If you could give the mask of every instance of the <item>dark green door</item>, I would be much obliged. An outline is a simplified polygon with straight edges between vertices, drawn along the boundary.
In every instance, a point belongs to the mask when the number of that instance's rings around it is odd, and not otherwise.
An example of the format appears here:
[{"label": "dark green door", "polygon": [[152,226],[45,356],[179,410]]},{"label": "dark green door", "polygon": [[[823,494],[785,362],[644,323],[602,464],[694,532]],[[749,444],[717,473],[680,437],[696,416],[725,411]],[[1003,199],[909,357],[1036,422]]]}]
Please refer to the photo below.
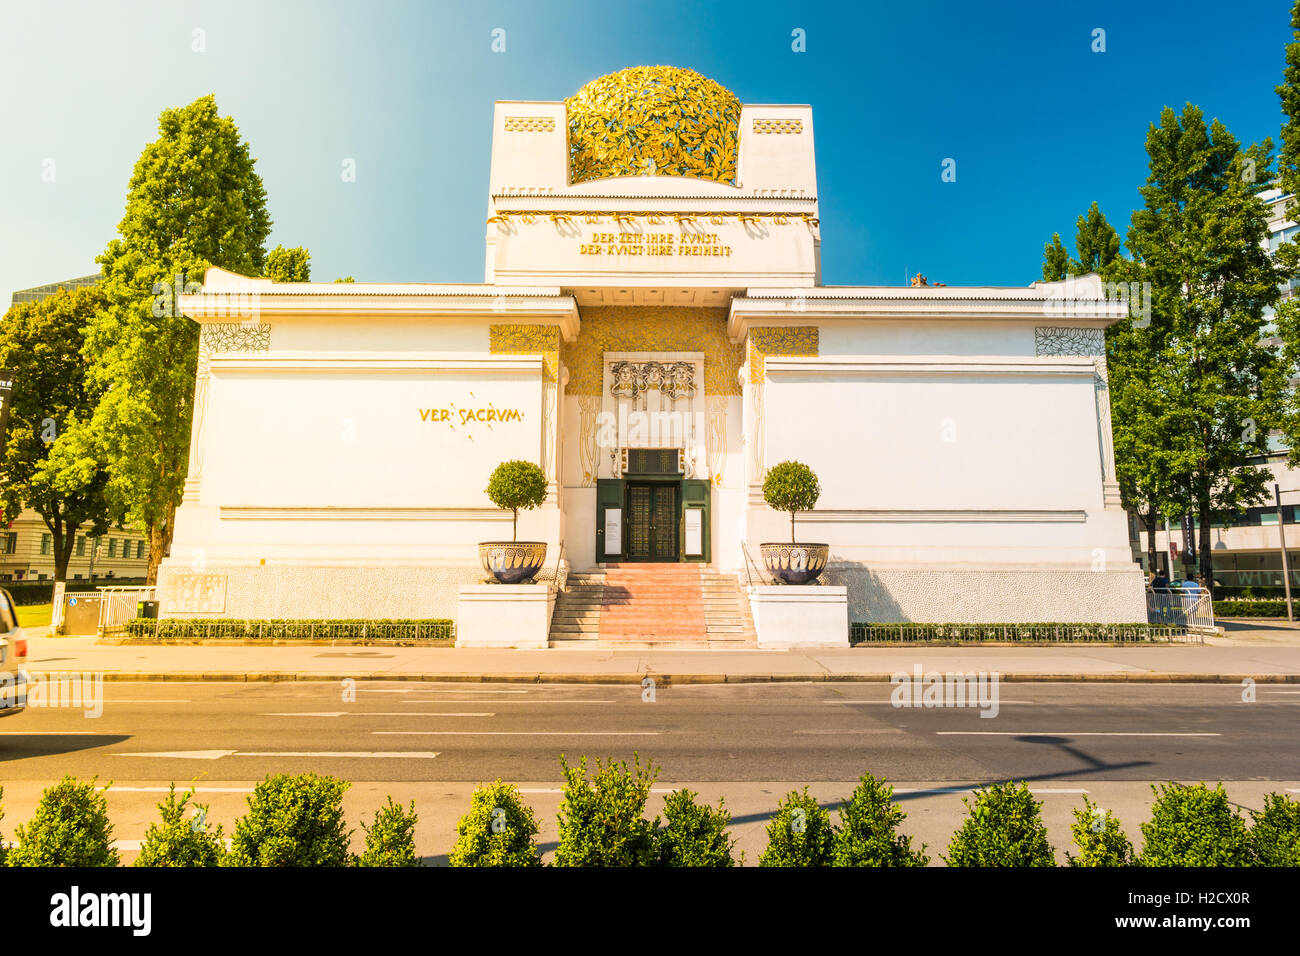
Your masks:
[{"label": "dark green door", "polygon": [[652,483],[628,482],[626,514],[627,528],[626,536],[628,561],[672,562],[678,560],[678,524],[679,514],[677,483]]}]

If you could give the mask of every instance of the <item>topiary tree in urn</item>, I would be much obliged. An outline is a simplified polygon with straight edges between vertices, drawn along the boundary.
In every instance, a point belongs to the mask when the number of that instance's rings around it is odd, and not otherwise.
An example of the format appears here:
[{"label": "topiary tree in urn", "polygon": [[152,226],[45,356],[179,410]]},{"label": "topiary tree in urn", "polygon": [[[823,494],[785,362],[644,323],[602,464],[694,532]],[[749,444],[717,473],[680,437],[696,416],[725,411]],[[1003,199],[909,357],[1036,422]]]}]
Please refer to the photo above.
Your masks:
[{"label": "topiary tree in urn", "polygon": [[763,483],[763,496],[770,508],[790,513],[791,543],[762,543],[760,547],[765,567],[777,578],[787,584],[806,584],[815,580],[825,568],[828,556],[828,544],[797,544],[795,534],[795,517],[798,512],[812,510],[821,494],[820,483],[814,471],[806,464],[796,461],[784,461],[770,468]]},{"label": "topiary tree in urn", "polygon": [[547,481],[543,470],[532,461],[512,460],[499,464],[490,477],[486,492],[491,502],[499,508],[512,512],[512,542],[489,541],[479,543],[480,558],[484,567],[501,583],[513,584],[531,580],[544,564],[547,547],[545,541],[518,542],[517,537],[518,511],[535,509],[545,501],[547,493]]}]

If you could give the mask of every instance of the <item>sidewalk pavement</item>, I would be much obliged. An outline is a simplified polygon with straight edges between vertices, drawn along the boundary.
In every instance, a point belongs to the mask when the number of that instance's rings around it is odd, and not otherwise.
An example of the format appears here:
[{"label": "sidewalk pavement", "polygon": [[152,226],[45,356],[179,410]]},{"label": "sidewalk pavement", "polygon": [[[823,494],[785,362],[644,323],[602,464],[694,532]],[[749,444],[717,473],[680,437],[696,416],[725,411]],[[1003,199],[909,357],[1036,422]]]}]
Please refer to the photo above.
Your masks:
[{"label": "sidewalk pavement", "polygon": [[1205,644],[1142,645],[954,646],[902,646],[819,649],[623,650],[602,648],[529,650],[359,645],[253,646],[98,644],[93,637],[51,637],[47,629],[30,631],[28,665],[33,672],[72,671],[104,673],[106,680],[403,680],[562,683],[636,683],[650,674],[663,683],[737,683],[779,681],[886,681],[898,671],[997,672],[1007,681],[1239,682],[1248,677],[1260,682],[1300,683],[1300,629],[1283,625],[1228,622],[1223,636],[1207,639]]}]

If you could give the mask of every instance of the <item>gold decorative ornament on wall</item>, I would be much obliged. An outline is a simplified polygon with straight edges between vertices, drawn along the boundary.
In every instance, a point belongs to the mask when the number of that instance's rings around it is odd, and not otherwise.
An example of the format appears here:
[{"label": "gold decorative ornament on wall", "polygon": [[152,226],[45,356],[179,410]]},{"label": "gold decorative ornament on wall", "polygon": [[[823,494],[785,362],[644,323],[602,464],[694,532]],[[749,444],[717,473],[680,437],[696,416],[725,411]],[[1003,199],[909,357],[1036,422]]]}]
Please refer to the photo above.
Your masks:
[{"label": "gold decorative ornament on wall", "polygon": [[628,68],[593,80],[564,102],[567,109],[571,182],[578,183],[606,178],[642,174],[652,168],[655,174],[696,178],[736,185],[741,102],[729,89],[691,70],[665,66]]}]

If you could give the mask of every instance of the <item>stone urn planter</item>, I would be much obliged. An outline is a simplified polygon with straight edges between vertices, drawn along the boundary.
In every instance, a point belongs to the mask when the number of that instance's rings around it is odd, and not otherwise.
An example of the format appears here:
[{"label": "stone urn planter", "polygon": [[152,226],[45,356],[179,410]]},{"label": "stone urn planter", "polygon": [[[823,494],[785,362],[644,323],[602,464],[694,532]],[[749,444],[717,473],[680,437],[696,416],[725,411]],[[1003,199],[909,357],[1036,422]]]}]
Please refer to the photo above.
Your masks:
[{"label": "stone urn planter", "polygon": [[532,580],[546,562],[547,542],[527,541],[495,542],[479,542],[478,547],[480,560],[484,569],[500,583],[515,584]]},{"label": "stone urn planter", "polygon": [[803,585],[814,582],[826,567],[828,561],[829,545],[824,543],[760,543],[761,557],[765,568],[775,578],[788,585]]},{"label": "stone urn planter", "polygon": [[790,513],[791,539],[789,543],[760,543],[761,556],[765,567],[774,578],[787,585],[804,585],[815,581],[828,564],[829,545],[824,543],[796,543],[795,518],[798,512],[812,510],[821,494],[819,479],[811,468],[799,461],[784,461],[770,468],[763,483],[763,498],[772,509]]},{"label": "stone urn planter", "polygon": [[530,461],[514,460],[501,463],[492,473],[486,493],[495,506],[512,512],[512,541],[481,541],[478,545],[481,564],[501,584],[515,584],[532,580],[544,564],[547,550],[545,541],[516,541],[519,509],[530,510],[544,503],[547,493],[547,480],[541,468]]}]

